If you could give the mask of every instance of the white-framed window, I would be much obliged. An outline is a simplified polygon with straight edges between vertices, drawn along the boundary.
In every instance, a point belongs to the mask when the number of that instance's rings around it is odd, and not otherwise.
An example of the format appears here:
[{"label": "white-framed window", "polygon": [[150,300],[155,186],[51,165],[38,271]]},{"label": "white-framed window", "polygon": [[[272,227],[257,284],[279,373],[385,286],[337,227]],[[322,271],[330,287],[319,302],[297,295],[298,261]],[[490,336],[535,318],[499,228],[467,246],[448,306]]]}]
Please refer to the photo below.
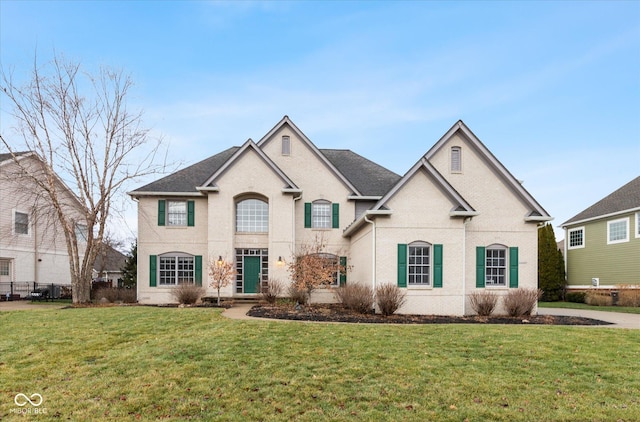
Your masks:
[{"label": "white-framed window", "polygon": [[259,199],[252,198],[243,200],[236,202],[236,232],[253,233],[264,233],[268,232],[269,214],[268,203]]},{"label": "white-framed window", "polygon": [[87,226],[83,224],[76,224],[75,227],[75,234],[77,241],[82,242],[87,242],[88,234]]},{"label": "white-framed window", "polygon": [[166,254],[158,256],[159,262],[158,275],[159,285],[164,285],[166,286],[182,284],[191,284],[195,283],[195,263],[194,256],[186,254],[175,253],[177,254]]},{"label": "white-framed window", "polygon": [[607,224],[607,244],[612,244],[625,242],[629,241],[629,217],[608,221]]},{"label": "white-framed window", "polygon": [[290,137],[288,136],[282,136],[281,152],[283,156],[287,156],[290,155],[291,151],[291,146]]},{"label": "white-framed window", "polygon": [[408,244],[408,286],[431,286],[431,245],[425,242],[419,241]]},{"label": "white-framed window", "polygon": [[568,229],[568,249],[585,248],[585,232],[584,227],[576,227],[578,228]]},{"label": "white-framed window", "polygon": [[635,236],[636,238],[640,238],[640,212],[637,212],[635,215]]},{"label": "white-framed window", "polygon": [[507,287],[507,247],[500,245],[492,245],[486,248],[485,259],[485,286],[490,287]]},{"label": "white-framed window", "polygon": [[9,260],[0,260],[0,276],[10,276],[11,274],[11,261]]},{"label": "white-framed window", "polygon": [[187,201],[167,201],[167,224],[170,226],[187,226]]},{"label": "white-framed window", "polygon": [[29,224],[29,214],[24,212],[14,211],[14,234],[23,235],[30,235]]},{"label": "white-framed window", "polygon": [[312,223],[312,228],[328,229],[332,227],[332,206],[331,202],[323,200],[317,200],[312,203],[312,211],[311,215]]},{"label": "white-framed window", "polygon": [[451,173],[462,173],[462,148],[458,146],[453,146],[450,151],[451,157],[450,155],[451,161]]}]

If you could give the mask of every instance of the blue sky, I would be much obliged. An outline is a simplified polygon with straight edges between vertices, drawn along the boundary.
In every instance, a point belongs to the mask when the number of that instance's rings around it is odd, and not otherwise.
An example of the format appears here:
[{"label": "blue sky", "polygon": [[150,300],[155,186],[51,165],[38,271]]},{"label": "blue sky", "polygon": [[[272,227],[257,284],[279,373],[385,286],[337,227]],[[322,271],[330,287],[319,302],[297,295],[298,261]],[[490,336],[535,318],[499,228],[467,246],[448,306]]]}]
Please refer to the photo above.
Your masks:
[{"label": "blue sky", "polygon": [[[130,73],[136,84],[130,105],[144,110],[144,123],[168,142],[170,157],[186,166],[248,139],[259,139],[286,114],[319,148],[348,148],[402,175],[457,121],[461,118],[554,217],[556,237],[564,237],[557,226],[640,174],[640,1],[503,2],[303,2],[71,1],[59,2],[0,0],[0,59],[4,67],[13,67],[17,73],[30,70],[36,50],[40,61],[48,60],[55,50],[93,70],[104,64]],[[5,116],[0,123],[0,131],[5,135],[11,123]],[[135,231],[132,203],[127,224]],[[127,188],[132,189],[152,180],[147,179]]]}]

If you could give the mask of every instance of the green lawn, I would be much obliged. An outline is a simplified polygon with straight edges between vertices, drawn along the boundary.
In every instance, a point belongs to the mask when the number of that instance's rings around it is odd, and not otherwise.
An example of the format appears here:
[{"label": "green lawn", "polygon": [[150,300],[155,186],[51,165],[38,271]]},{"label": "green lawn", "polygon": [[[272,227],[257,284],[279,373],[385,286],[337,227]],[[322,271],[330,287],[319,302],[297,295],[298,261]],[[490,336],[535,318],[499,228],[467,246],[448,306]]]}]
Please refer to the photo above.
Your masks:
[{"label": "green lawn", "polygon": [[543,308],[557,308],[580,309],[599,311],[610,312],[630,313],[635,314],[640,314],[640,307],[633,307],[611,306],[596,306],[588,305],[583,303],[563,302],[539,302],[538,305]]},{"label": "green lawn", "polygon": [[16,394],[41,394],[44,399],[38,419],[89,420],[116,418],[151,420],[159,419],[274,420],[448,420],[457,421],[640,420],[640,330],[547,326],[417,325],[412,326],[340,324],[227,320],[217,309],[132,307],[122,307],[0,312],[0,419],[17,419],[19,409],[36,411],[28,403],[23,409],[14,404]]}]

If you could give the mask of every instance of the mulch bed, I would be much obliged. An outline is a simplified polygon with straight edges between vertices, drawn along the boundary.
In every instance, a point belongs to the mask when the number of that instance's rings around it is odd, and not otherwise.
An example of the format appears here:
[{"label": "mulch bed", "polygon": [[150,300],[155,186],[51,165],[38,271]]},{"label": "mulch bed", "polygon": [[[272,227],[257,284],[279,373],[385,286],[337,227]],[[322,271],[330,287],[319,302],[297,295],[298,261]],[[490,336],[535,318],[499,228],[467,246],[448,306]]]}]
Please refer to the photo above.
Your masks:
[{"label": "mulch bed", "polygon": [[488,317],[470,316],[406,315],[395,314],[387,317],[378,314],[361,314],[345,309],[341,305],[327,304],[316,304],[302,307],[298,310],[291,306],[278,306],[258,305],[253,307],[247,314],[254,317],[303,321],[340,322],[357,323],[379,323],[402,324],[516,324],[525,325],[529,324],[542,325],[567,325],[576,326],[611,325],[611,323],[599,320],[581,317],[565,316],[541,315],[525,317],[492,316]]}]

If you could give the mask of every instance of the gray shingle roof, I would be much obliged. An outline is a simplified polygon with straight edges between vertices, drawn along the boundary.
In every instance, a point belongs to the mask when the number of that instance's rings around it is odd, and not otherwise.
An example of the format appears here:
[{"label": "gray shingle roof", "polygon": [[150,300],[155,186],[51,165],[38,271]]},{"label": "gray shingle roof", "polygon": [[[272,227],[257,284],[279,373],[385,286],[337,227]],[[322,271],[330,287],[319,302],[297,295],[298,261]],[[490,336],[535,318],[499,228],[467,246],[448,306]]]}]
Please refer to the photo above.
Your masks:
[{"label": "gray shingle roof", "polygon": [[[2,153],[4,154],[0,154],[0,162],[1,162],[12,159],[12,154],[10,153]],[[24,155],[30,153],[30,151],[23,151],[21,152],[14,152],[15,156],[19,156]]]},{"label": "gray shingle roof", "polygon": [[[321,149],[321,153],[365,196],[382,196],[400,180],[401,176],[349,150]],[[197,192],[196,187],[201,185],[213,174],[229,160],[240,147],[232,147],[222,152],[137,189],[131,192],[135,197],[135,192],[158,192],[193,193]]]},{"label": "gray shingle roof", "polygon": [[228,149],[199,162],[146,185],[135,190],[131,193],[142,192],[160,192],[193,193],[198,192],[196,187],[200,186],[226,162],[241,147],[232,147]]},{"label": "gray shingle roof", "polygon": [[325,149],[319,149],[322,153],[360,192],[363,196],[382,196],[392,188],[401,178],[401,176],[349,150]]},{"label": "gray shingle roof", "polygon": [[640,207],[640,176],[639,176],[578,214],[561,225],[564,226],[575,222],[597,218],[597,217]]}]

